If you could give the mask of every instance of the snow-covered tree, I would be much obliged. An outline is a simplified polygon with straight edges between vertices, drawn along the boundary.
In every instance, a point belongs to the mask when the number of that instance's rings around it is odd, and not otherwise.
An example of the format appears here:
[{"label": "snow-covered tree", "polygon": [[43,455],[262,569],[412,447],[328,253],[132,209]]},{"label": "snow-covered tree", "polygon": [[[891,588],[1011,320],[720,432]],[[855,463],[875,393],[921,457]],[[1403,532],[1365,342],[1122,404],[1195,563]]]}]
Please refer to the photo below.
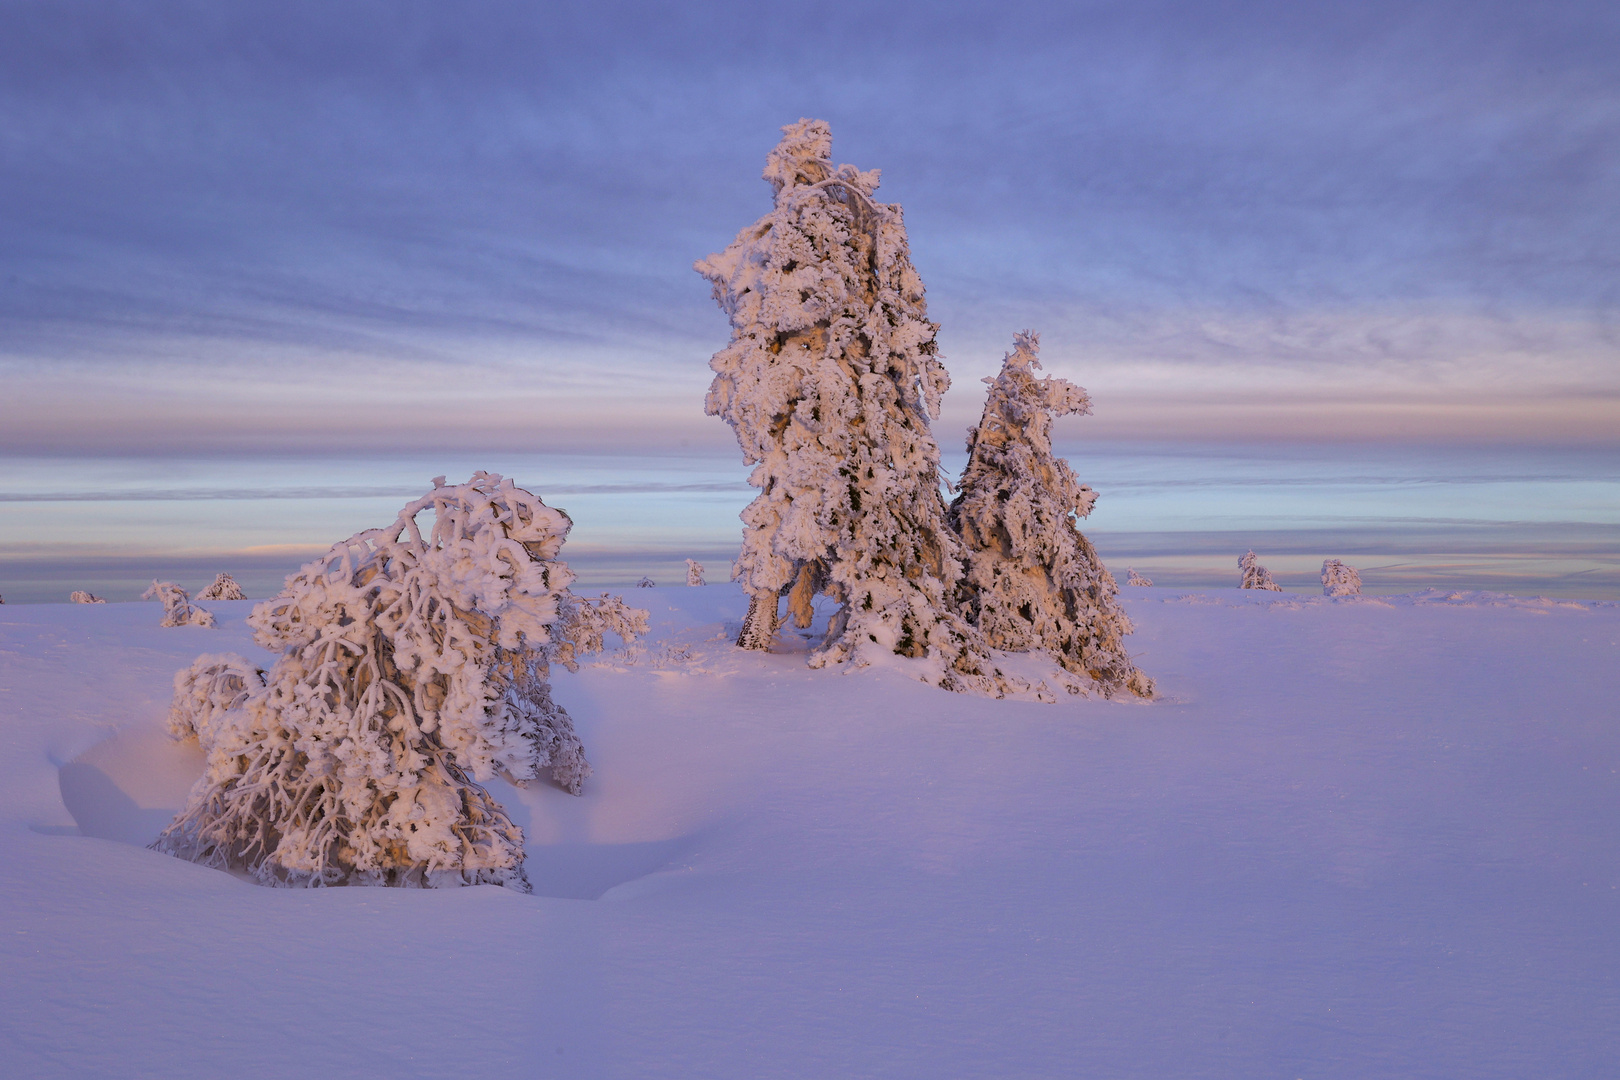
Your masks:
[{"label": "snow-covered tree", "polygon": [[174,582],[161,582],[154,580],[153,584],[142,594],[142,600],[157,599],[164,605],[164,614],[159,626],[166,627],[192,626],[209,627],[214,626],[214,618],[210,611],[191,605],[189,594]]},{"label": "snow-covered tree", "polygon": [[1044,650],[1071,673],[1088,679],[1107,696],[1124,689],[1150,697],[1153,685],[1131,662],[1122,640],[1134,628],[1117,599],[1117,584],[1075,521],[1091,513],[1097,493],[1080,483],[1068,463],[1053,452],[1049,430],[1056,416],[1091,413],[1090,401],[1084,389],[1058,377],[1037,378],[1038,336],[1027,330],[1015,336],[1015,346],[993,380],[979,424],[968,434],[969,459],[950,509],[950,521],[961,536],[968,553],[962,600],[971,618],[992,647],[1010,651]]},{"label": "snow-covered tree", "polygon": [[81,604],[98,604],[105,603],[104,599],[94,595],[88,591],[76,590],[70,594],[70,602]]},{"label": "snow-covered tree", "polygon": [[656,587],[654,581],[648,577],[644,576],[635,583],[635,587],[640,588],[651,588]]},{"label": "snow-covered tree", "polygon": [[549,663],[573,664],[582,640],[599,645],[605,628],[629,636],[646,629],[646,614],[611,598],[588,602],[567,592],[573,576],[557,556],[572,523],[566,514],[495,474],[477,473],[466,485],[442,486],[406,506],[390,527],[358,533],[301,569],[278,596],[257,605],[248,619],[259,645],[280,655],[267,672],[234,654],[204,656],[176,676],[170,727],[176,738],[196,737],[207,755],[206,770],[184,809],[152,846],[207,865],[245,870],[263,883],[281,885],[359,884],[425,886],[492,883],[526,889],[522,832],[480,782],[498,774],[520,783],[547,773],[576,795],[590,770],[568,714],[550,698]]},{"label": "snow-covered tree", "polygon": [[702,586],[706,584],[704,577],[704,567],[696,561],[691,559],[686,559],[687,573],[686,585],[691,586]]},{"label": "snow-covered tree", "polygon": [[937,445],[928,426],[950,381],[939,358],[920,278],[911,263],[901,208],[875,199],[880,174],[832,163],[830,130],[822,120],[802,120],[784,128],[784,137],[767,157],[764,177],[775,191],[772,211],[740,232],[728,248],[696,264],[732,325],[732,341],[710,360],[715,375],[705,407],[733,427],[759,496],[743,511],[744,541],[732,574],[750,594],[750,608],[738,644],[763,650],[774,640],[779,597],[786,591],[795,622],[808,627],[815,594],[828,594],[840,605],[811,666],[848,661],[860,665],[889,652],[928,660],[920,674],[941,686],[995,690],[983,637],[949,606],[960,573],[961,545],[945,522]]},{"label": "snow-covered tree", "polygon": [[1281,586],[1274,581],[1268,569],[1258,564],[1256,553],[1250,550],[1238,560],[1241,573],[1241,588],[1275,591],[1282,591]]},{"label": "snow-covered tree", "polygon": [[1329,559],[1324,561],[1321,572],[1321,579],[1324,595],[1332,597],[1354,595],[1360,595],[1362,584],[1358,571],[1337,559]]},{"label": "snow-covered tree", "polygon": [[231,574],[222,571],[216,577],[213,583],[198,594],[198,599],[209,600],[240,600],[245,599],[245,595],[240,586]]},{"label": "snow-covered tree", "polygon": [[1153,582],[1148,578],[1140,574],[1132,568],[1127,567],[1127,586],[1152,586]]}]

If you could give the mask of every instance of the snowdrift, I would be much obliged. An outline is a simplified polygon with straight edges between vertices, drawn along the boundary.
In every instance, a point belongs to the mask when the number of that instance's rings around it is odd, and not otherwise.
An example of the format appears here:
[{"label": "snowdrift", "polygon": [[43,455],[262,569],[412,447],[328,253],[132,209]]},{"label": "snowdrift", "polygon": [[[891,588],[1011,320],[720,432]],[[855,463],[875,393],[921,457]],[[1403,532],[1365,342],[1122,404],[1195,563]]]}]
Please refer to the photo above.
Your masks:
[{"label": "snowdrift", "polygon": [[905,660],[848,674],[805,667],[811,632],[786,631],[778,653],[743,652],[730,644],[748,604],[734,585],[643,590],[654,624],[648,638],[552,678],[597,766],[580,799],[544,782],[495,792],[526,832],[531,897],[496,888],[275,890],[147,850],[202,771],[200,754],[163,737],[173,673],[206,649],[271,659],[250,643],[246,601],[211,602],[216,628],[158,628],[155,604],[3,606],[0,626],[0,1073],[27,1077],[377,1075],[398,1077],[1261,1076],[1601,1076],[1619,1059],[1620,791],[1620,606],[1457,593],[1335,598],[1258,591],[1123,590],[1138,653],[1157,678],[1160,700],[999,701],[941,691],[914,680]]}]

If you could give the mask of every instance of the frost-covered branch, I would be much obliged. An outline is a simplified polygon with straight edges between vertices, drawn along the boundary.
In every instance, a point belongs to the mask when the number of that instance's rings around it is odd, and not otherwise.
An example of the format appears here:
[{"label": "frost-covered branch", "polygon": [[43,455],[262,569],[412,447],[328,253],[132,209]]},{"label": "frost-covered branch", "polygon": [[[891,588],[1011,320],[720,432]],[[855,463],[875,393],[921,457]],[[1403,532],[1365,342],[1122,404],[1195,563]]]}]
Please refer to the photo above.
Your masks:
[{"label": "frost-covered branch", "polygon": [[70,602],[80,604],[102,604],[106,602],[103,598],[96,596],[88,591],[76,590],[70,594]]}]

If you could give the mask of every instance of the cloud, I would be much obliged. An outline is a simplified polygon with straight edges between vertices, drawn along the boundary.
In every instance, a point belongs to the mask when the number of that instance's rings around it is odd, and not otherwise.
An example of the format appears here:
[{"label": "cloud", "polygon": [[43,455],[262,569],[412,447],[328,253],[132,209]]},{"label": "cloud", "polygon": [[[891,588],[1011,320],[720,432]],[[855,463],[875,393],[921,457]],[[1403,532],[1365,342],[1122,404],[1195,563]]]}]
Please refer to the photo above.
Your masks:
[{"label": "cloud", "polygon": [[857,26],[840,6],[589,4],[0,4],[0,196],[9,210],[0,245],[0,377],[28,391],[0,405],[8,441],[152,447],[176,440],[231,446],[445,429],[509,430],[520,398],[561,435],[629,419],[647,438],[688,437],[670,401],[692,410],[725,329],[690,261],[720,247],[767,205],[758,169],[779,125],[806,114],[830,119],[838,158],[884,169],[886,196],[901,201],[959,387],[996,361],[1015,328],[1044,330],[1048,355],[1101,393],[1141,396],[1216,387],[1247,374],[1246,407],[1268,393],[1289,400],[1436,403],[1465,390],[1500,405],[1614,392],[1620,303],[1620,80],[1620,18],[1611,4],[1184,3],[881,5],[863,9]]}]

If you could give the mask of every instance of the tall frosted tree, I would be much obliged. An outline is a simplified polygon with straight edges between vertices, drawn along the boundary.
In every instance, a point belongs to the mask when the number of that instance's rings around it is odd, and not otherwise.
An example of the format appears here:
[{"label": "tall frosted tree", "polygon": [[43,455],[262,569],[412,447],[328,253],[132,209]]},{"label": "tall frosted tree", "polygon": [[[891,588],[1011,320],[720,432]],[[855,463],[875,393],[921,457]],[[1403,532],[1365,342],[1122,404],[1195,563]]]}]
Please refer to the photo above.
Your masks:
[{"label": "tall frosted tree", "polygon": [[1011,651],[1041,650],[1108,697],[1121,690],[1151,697],[1153,685],[1133,664],[1122,641],[1134,628],[1118,600],[1118,585],[1076,523],[1090,514],[1097,496],[1051,448],[1051,427],[1054,417],[1092,412],[1084,389],[1058,377],[1038,377],[1038,336],[1027,330],[1015,336],[1015,346],[991,384],[981,420],[968,436],[969,459],[950,510],[950,522],[960,532],[967,554],[962,602],[991,647]]},{"label": "tall frosted tree", "polygon": [[732,425],[759,494],[743,512],[743,545],[732,572],[751,598],[739,645],[767,649],[774,638],[782,593],[798,626],[809,626],[814,596],[826,594],[838,604],[824,641],[811,657],[812,666],[848,661],[861,665],[885,653],[928,659],[923,675],[940,686],[994,690],[984,641],[948,604],[960,573],[961,545],[945,522],[938,448],[930,429],[950,380],[939,358],[922,282],[910,260],[901,207],[875,200],[880,173],[832,163],[830,129],[820,120],[799,120],[768,155],[763,175],[775,192],[772,211],[742,230],[728,248],[696,264],[732,326],[732,341],[712,358],[707,411]]}]

